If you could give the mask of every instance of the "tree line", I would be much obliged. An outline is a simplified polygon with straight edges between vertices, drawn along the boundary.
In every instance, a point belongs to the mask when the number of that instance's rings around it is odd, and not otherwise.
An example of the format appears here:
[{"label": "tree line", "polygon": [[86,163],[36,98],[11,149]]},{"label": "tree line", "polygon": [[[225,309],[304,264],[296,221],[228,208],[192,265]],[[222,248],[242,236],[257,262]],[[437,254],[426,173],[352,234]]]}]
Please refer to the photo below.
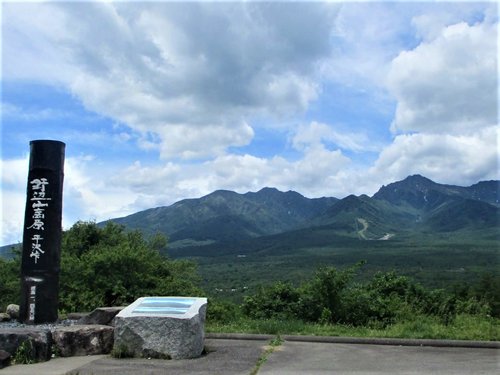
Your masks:
[{"label": "tree line", "polygon": [[[283,282],[261,286],[245,297],[241,305],[209,298],[208,319],[214,321],[225,321],[241,315],[254,319],[292,319],[315,323],[383,327],[419,314],[439,317],[445,324],[459,314],[483,315],[500,318],[500,278],[489,274],[484,274],[478,284],[457,286],[451,291],[427,289],[407,277],[393,272],[378,273],[366,282],[356,282],[356,275],[363,266],[361,262],[353,266],[342,269],[324,267],[317,270],[313,277],[298,286]],[[59,306],[61,312],[90,311],[97,307],[126,305],[141,297],[151,295],[176,295],[207,296],[201,288],[196,266],[193,261],[171,259],[163,254],[168,240],[161,234],[146,238],[138,231],[126,231],[124,227],[111,222],[102,227],[93,222],[77,222],[73,227],[63,233],[61,259]],[[0,311],[4,311],[8,303],[19,303],[20,293],[20,251],[12,260],[0,259]]]}]

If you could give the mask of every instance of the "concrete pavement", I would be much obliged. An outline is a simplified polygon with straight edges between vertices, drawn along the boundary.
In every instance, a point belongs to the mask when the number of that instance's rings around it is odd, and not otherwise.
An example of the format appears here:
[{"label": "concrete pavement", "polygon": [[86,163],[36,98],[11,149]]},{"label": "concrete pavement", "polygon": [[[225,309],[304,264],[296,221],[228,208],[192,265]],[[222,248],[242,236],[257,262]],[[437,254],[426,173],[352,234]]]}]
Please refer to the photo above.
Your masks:
[{"label": "concrete pavement", "polygon": [[286,342],[271,354],[266,362],[259,371],[258,375],[333,374],[361,374],[365,375],[374,374],[392,374],[405,375],[428,374],[473,375],[486,374],[491,375],[500,373],[499,360],[499,349],[402,346],[354,344],[309,343],[301,342]]},{"label": "concrete pavement", "polygon": [[[304,341],[303,337],[284,336],[287,340],[275,348],[258,370],[258,375],[301,374],[401,374],[405,375],[424,374],[455,374],[460,375],[471,374],[500,374],[500,354],[499,343],[484,343],[491,348],[480,347],[420,346],[406,346],[375,343],[316,342]],[[39,364],[10,366],[0,371],[0,375],[61,375],[65,374],[80,375],[163,375],[167,374],[224,375],[250,375],[266,350],[270,336],[242,335],[233,335],[233,338],[206,338],[207,354],[199,358],[190,360],[116,359],[105,356],[58,358]],[[337,341],[342,338],[331,338],[332,341]],[[419,343],[412,340],[410,344]],[[328,337],[321,340],[328,341]]]}]

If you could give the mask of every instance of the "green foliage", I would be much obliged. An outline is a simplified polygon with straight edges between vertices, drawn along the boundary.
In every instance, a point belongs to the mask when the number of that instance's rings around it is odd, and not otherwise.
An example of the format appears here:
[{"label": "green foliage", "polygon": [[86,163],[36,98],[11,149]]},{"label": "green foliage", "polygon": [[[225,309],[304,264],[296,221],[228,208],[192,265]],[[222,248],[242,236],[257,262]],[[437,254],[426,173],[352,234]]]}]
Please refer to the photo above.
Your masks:
[{"label": "green foliage", "polygon": [[341,313],[342,311],[343,297],[345,289],[352,280],[357,270],[364,263],[359,263],[354,266],[341,271],[331,267],[323,267],[318,270],[312,279],[299,288],[300,300],[298,311],[298,317],[310,321],[319,321],[323,323],[328,323],[336,321],[341,321],[343,317]]},{"label": "green foliage", "polygon": [[173,261],[160,254],[159,250],[165,246],[166,239],[157,235],[149,241],[145,240],[139,231],[125,232],[123,227],[110,222],[104,228],[100,228],[94,223],[79,222],[63,235],[63,248],[61,261],[60,292],[60,310],[65,311],[87,311],[99,306],[126,305],[132,302],[138,297],[150,295],[198,295],[202,292],[196,287],[197,280],[195,264],[188,261]]},{"label": "green foliage", "polygon": [[279,334],[276,337],[270,340],[269,345],[273,347],[281,346],[284,342],[284,341]]},{"label": "green foliage", "polygon": [[276,347],[281,346],[284,341],[280,336],[281,335],[277,335],[276,337],[270,340],[269,345],[266,350],[262,353],[257,362],[255,366],[250,373],[250,375],[254,375],[258,374],[259,371],[261,366],[266,362],[270,354],[272,354],[276,349]]},{"label": "green foliage", "polygon": [[[160,253],[165,247],[167,242],[164,236],[156,235],[147,240],[138,231],[126,232],[122,226],[110,223],[101,229],[95,222],[78,222],[69,230],[63,233],[62,242],[59,305],[62,312],[89,311],[99,306],[124,305],[131,303],[138,297],[150,295],[200,295],[204,293],[196,286],[199,282],[196,266],[193,262],[182,260],[171,260]],[[11,261],[0,258],[0,311],[5,311],[7,304],[20,302],[20,256],[19,251]]]},{"label": "green foliage", "polygon": [[261,288],[253,295],[245,297],[242,310],[245,315],[253,319],[293,319],[325,325],[334,323],[377,328],[383,328],[399,322],[410,321],[416,316],[430,316],[440,320],[444,324],[450,324],[459,314],[471,314],[488,317],[491,312],[491,307],[485,300],[474,297],[461,298],[443,290],[429,290],[413,282],[407,277],[398,275],[394,272],[376,273],[368,282],[356,284],[353,280],[356,272],[362,263],[340,271],[332,267],[320,268],[312,278],[296,288],[286,283],[279,282],[271,286]]},{"label": "green foliage", "polygon": [[341,324],[325,324],[306,322],[298,320],[269,319],[265,320],[242,317],[224,324],[216,323],[208,323],[206,327],[207,332],[222,333],[231,333],[236,332],[245,333],[281,335],[337,336],[352,337],[382,337],[397,338],[430,339],[474,340],[495,341],[500,340],[500,320],[494,318],[474,315],[460,314],[452,321],[446,325],[437,317],[425,315],[415,315],[408,319],[383,327],[356,326]]},{"label": "green foliage", "polygon": [[491,315],[496,317],[500,317],[500,275],[494,275],[491,273],[483,273],[478,283],[472,290],[470,293],[475,299],[489,305],[491,309]]},{"label": "green foliage", "polygon": [[246,296],[242,308],[244,313],[252,318],[263,319],[278,317],[287,318],[294,316],[297,305],[299,302],[300,293],[289,283],[278,282],[270,287],[260,287],[254,296]]},{"label": "green foliage", "polygon": [[35,359],[35,355],[33,346],[32,341],[28,339],[28,340],[23,341],[18,347],[15,353],[13,358],[13,362],[16,364],[31,364],[36,362]]},{"label": "green foliage", "polygon": [[211,323],[220,323],[224,324],[237,319],[241,316],[241,312],[237,305],[227,301],[223,301],[209,297],[207,307],[207,321]]},{"label": "green foliage", "polygon": [[134,357],[134,355],[127,347],[127,346],[122,344],[118,346],[114,346],[110,354],[113,358],[121,359],[126,358],[130,358]]},{"label": "green foliage", "polygon": [[19,304],[20,302],[20,256],[16,254],[15,258],[7,260],[0,257],[0,311],[5,311],[7,305],[12,303]]}]

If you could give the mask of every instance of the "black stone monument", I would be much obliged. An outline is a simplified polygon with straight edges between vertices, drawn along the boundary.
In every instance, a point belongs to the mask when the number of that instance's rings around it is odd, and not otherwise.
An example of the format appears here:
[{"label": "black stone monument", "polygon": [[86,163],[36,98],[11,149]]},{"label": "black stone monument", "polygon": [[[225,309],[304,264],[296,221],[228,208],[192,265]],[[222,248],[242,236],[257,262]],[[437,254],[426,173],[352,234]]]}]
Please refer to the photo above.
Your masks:
[{"label": "black stone monument", "polygon": [[21,266],[21,299],[19,320],[24,323],[33,324],[56,322],[58,318],[58,300],[61,242],[62,229],[61,225],[62,215],[62,196],[65,147],[64,142],[49,140],[35,140],[30,142],[30,156],[27,189],[27,195],[24,226],[22,259]]}]

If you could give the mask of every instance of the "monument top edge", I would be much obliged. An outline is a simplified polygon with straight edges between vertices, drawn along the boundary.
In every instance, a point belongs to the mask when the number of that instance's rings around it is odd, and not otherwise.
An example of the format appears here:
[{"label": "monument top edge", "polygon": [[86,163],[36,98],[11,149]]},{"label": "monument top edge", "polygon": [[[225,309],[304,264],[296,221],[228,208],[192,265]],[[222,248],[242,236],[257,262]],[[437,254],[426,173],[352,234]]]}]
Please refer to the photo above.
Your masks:
[{"label": "monument top edge", "polygon": [[61,141],[57,140],[49,139],[35,139],[30,141],[30,144],[39,143],[56,143],[60,144],[65,145],[65,143]]},{"label": "monument top edge", "polygon": [[158,318],[167,317],[183,319],[188,319],[197,314],[202,306],[207,304],[207,298],[201,297],[160,296],[150,296],[139,298],[121,311],[117,316],[119,318],[126,318],[143,317]]}]

